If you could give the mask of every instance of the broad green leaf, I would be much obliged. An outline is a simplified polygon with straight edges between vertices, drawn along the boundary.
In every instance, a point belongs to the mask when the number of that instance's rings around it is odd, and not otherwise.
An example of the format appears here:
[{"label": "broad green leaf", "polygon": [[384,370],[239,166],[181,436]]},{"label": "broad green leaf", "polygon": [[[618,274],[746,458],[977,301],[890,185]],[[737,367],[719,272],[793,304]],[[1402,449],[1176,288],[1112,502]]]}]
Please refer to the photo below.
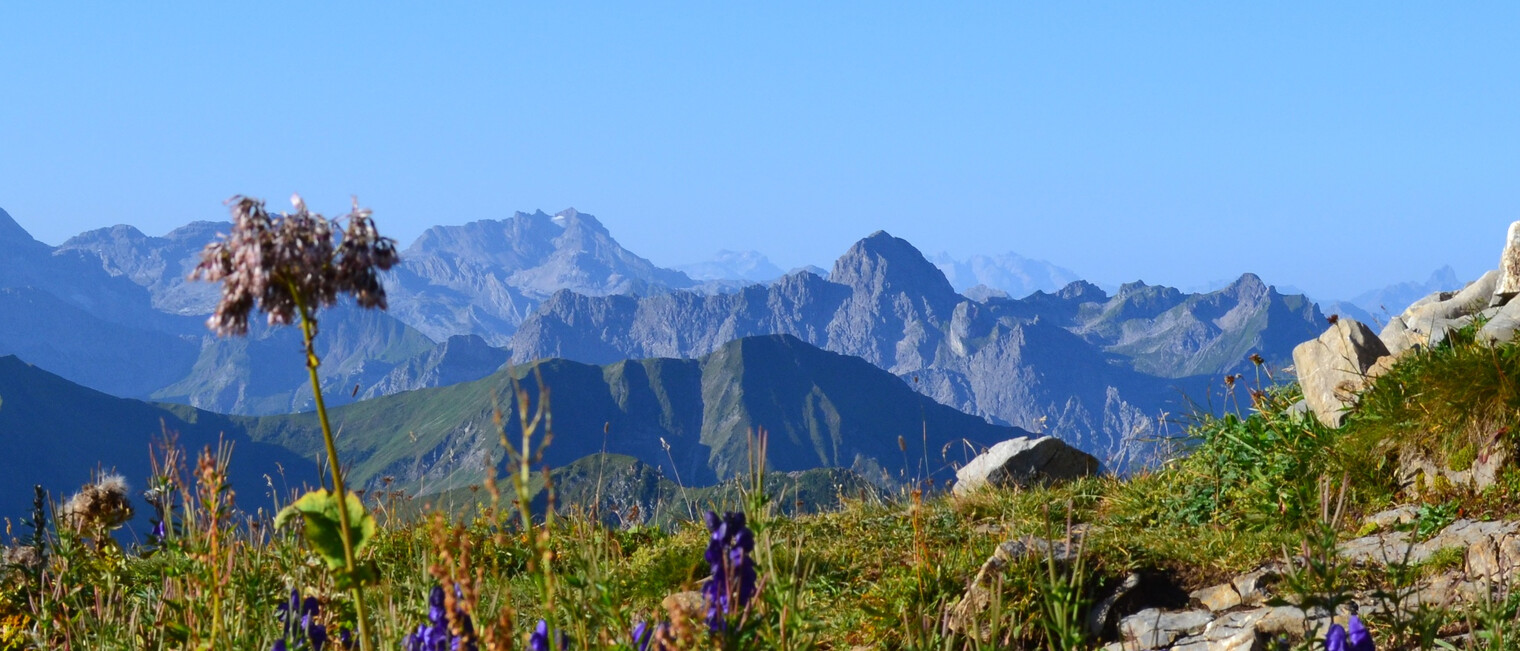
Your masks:
[{"label": "broad green leaf", "polygon": [[[332,492],[325,490],[308,492],[276,515],[275,527],[282,527],[298,514],[304,519],[304,536],[331,569],[345,568],[345,557],[341,534],[341,525],[338,500]],[[346,492],[345,499],[350,525],[350,535],[356,555],[373,537],[378,526],[354,493]]]}]

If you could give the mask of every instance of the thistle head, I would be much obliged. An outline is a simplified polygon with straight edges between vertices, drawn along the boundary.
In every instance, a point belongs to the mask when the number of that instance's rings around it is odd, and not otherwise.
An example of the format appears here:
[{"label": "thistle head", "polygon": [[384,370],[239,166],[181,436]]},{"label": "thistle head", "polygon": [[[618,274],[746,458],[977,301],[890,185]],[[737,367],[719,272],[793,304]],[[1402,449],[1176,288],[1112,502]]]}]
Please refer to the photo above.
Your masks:
[{"label": "thistle head", "polygon": [[133,516],[133,508],[127,495],[128,489],[125,479],[116,473],[102,476],[95,482],[84,486],[65,503],[60,514],[63,521],[77,530],[98,534],[124,525]]}]

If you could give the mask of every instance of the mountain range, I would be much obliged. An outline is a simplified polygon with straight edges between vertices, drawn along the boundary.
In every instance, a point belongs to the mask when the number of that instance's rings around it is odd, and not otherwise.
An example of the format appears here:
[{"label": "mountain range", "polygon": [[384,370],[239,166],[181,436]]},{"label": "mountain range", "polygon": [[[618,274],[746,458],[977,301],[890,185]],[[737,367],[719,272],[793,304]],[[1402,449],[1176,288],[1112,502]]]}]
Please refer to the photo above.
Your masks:
[{"label": "mountain range", "polygon": [[[380,313],[340,306],[321,314],[321,379],[331,405],[481,379],[504,367],[552,357],[604,366],[631,359],[703,357],[740,338],[784,333],[818,348],[861,358],[938,402],[997,424],[1056,434],[1122,469],[1132,462],[1169,414],[1185,413],[1222,375],[1247,370],[1252,353],[1285,365],[1294,344],[1317,335],[1322,316],[1303,296],[1283,296],[1250,273],[1215,292],[1195,294],[1139,283],[1124,284],[1112,295],[1082,280],[1014,299],[992,291],[973,298],[959,292],[943,270],[906,241],[879,231],[859,241],[841,256],[826,275],[801,269],[767,284],[703,281],[653,264],[621,247],[596,217],[570,209],[551,216],[541,211],[429,229],[403,252],[403,262],[385,278],[392,310]],[[227,225],[199,221],[154,238],[125,225],[84,233],[55,248],[36,241],[0,211],[0,321],[0,354],[13,354],[79,383],[117,396],[182,403],[218,412],[260,416],[312,408],[295,329],[256,326],[246,338],[211,337],[202,324],[216,298],[214,286],[185,280],[201,248]],[[1026,276],[1044,268],[1042,283],[1053,283],[1062,270],[1024,260]]]},{"label": "mountain range", "polygon": [[973,255],[965,259],[957,259],[944,252],[930,258],[957,291],[980,300],[986,297],[1021,298],[1038,291],[1053,292],[1081,279],[1076,273],[1043,260],[1030,259],[1012,252],[995,255]]},{"label": "mountain range", "polygon": [[1324,321],[1313,304],[1300,296],[1283,296],[1249,273],[1227,288],[1208,294],[1185,295],[1174,289],[1131,282],[1111,297],[1094,285],[1077,281],[1053,294],[1037,292],[1023,299],[990,298],[981,303],[957,294],[943,274],[906,241],[880,231],[858,242],[836,262],[827,280],[807,272],[793,273],[768,286],[753,286],[732,294],[706,295],[680,291],[642,297],[616,295],[593,297],[563,291],[555,294],[521,325],[511,344],[515,362],[555,356],[600,364],[631,357],[688,357],[704,354],[737,337],[783,332],[828,350],[859,357],[890,371],[942,403],[992,420],[1056,435],[1122,468],[1140,452],[1136,442],[1154,437],[1161,413],[1186,413],[1190,397],[1200,402],[1209,380],[1250,368],[1249,355],[1259,354],[1277,366],[1286,365],[1293,345],[1315,336]]},{"label": "mountain range", "polygon": [[676,269],[699,281],[720,281],[724,280],[760,283],[771,282],[785,273],[760,252],[750,250],[742,251],[720,250],[708,261],[675,266]]},{"label": "mountain range", "polygon": [[[331,418],[351,485],[360,488],[394,487],[423,498],[480,485],[488,471],[506,472],[499,442],[522,440],[516,388],[525,389],[534,410],[547,395],[552,419],[539,434],[552,430],[553,438],[541,462],[561,469],[594,454],[621,454],[646,466],[668,487],[705,486],[748,474],[754,432],[767,431],[766,466],[782,473],[825,468],[849,469],[849,475],[831,475],[850,487],[862,479],[884,486],[922,478],[947,479],[980,448],[1030,432],[996,425],[939,404],[864,360],[824,351],[784,334],[735,340],[701,358],[626,360],[603,366],[554,359],[498,371],[475,381],[399,393],[332,409]],[[228,416],[188,407],[117,398],[72,383],[11,356],[0,357],[0,435],[7,451],[0,464],[0,515],[21,516],[30,502],[32,483],[41,483],[57,496],[80,486],[103,459],[135,483],[148,476],[150,445],[167,434],[192,453],[223,438],[235,444],[232,483],[253,504],[263,504],[272,489],[317,482],[315,460],[323,456],[321,432],[314,413],[260,416]]]}]

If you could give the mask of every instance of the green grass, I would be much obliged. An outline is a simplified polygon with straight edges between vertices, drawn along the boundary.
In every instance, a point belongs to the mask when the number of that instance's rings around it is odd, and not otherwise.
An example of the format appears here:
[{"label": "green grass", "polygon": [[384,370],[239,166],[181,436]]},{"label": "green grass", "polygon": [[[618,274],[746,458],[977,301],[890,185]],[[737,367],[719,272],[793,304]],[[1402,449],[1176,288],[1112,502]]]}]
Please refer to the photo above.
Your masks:
[{"label": "green grass", "polygon": [[[544,477],[504,478],[495,500],[491,484],[453,490],[450,508],[437,511],[407,497],[368,495],[384,526],[363,555],[380,577],[364,594],[378,638],[390,649],[426,618],[426,595],[439,576],[469,584],[469,607],[479,632],[491,627],[520,647],[540,617],[568,635],[574,649],[631,649],[628,631],[636,621],[669,621],[665,597],[702,586],[707,530],[686,514],[709,508],[747,511],[755,531],[762,588],[751,609],[722,636],[695,635],[695,648],[960,649],[1095,646],[1073,616],[1132,571],[1165,576],[1183,591],[1205,587],[1302,549],[1322,551],[1362,529],[1360,516],[1407,500],[1391,473],[1398,445],[1415,446],[1459,465],[1495,440],[1511,446],[1520,411],[1520,352],[1475,345],[1467,334],[1448,347],[1409,356],[1367,393],[1345,427],[1335,431],[1287,411],[1299,397],[1292,386],[1254,394],[1251,409],[1198,421],[1188,430],[1190,454],[1129,478],[1100,477],[1026,490],[986,490],[960,499],[939,493],[883,495],[821,471],[681,489],[623,456],[589,457],[554,472],[557,516],[544,518]],[[179,497],[178,532],[156,548],[122,549],[109,541],[99,544],[65,526],[47,528],[48,563],[39,575],[11,567],[0,595],[0,648],[155,649],[201,648],[218,626],[242,649],[269,649],[281,630],[274,609],[294,588],[321,600],[324,624],[352,627],[354,605],[295,532],[270,530],[268,513],[210,512],[201,474],[171,475]],[[1064,537],[1068,525],[1085,530],[1082,563],[1072,567],[1030,558],[1007,567],[979,627],[1000,631],[988,641],[946,630],[944,616],[1000,542],[1027,535]],[[1438,634],[1475,630],[1475,640],[1505,639],[1483,648],[1516,648],[1516,602],[1509,600],[1462,612],[1428,611],[1419,620],[1369,616],[1378,639],[1423,647]],[[1445,551],[1400,575],[1337,565],[1333,554],[1317,554],[1289,583],[1293,603],[1333,602],[1351,588],[1387,588],[1460,567],[1460,553]],[[1474,495],[1457,486],[1423,496],[1417,534],[1427,537],[1458,516],[1514,517],[1520,474],[1510,470],[1495,487]],[[663,505],[659,513],[609,519],[607,493],[615,483]],[[393,402],[373,418],[404,419],[406,402]],[[793,512],[798,499],[832,506],[819,512]],[[538,514],[525,528],[517,508]]]}]

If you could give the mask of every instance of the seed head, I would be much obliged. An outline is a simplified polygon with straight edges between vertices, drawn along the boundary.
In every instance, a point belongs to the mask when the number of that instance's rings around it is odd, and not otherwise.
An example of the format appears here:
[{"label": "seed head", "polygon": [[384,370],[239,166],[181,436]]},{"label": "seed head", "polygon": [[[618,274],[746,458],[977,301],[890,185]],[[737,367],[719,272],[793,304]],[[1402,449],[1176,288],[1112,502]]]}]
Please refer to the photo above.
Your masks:
[{"label": "seed head", "polygon": [[[247,334],[249,313],[256,307],[266,313],[270,325],[292,324],[302,306],[311,311],[333,305],[340,294],[351,293],[361,307],[386,309],[386,296],[378,274],[399,262],[394,240],[378,235],[368,210],[359,207],[355,198],[352,212],[333,221],[308,210],[299,195],[292,196],[295,213],[270,216],[261,200],[240,196],[231,198],[232,232],[207,245],[191,278],[223,283],[221,299],[206,325],[221,336]],[[347,228],[336,227],[337,222],[347,220]]]},{"label": "seed head", "polygon": [[97,533],[116,528],[126,523],[133,516],[133,508],[127,496],[128,488],[124,478],[116,474],[101,476],[96,482],[84,486],[65,503],[62,509],[61,517],[65,523],[79,530],[90,530]]}]

